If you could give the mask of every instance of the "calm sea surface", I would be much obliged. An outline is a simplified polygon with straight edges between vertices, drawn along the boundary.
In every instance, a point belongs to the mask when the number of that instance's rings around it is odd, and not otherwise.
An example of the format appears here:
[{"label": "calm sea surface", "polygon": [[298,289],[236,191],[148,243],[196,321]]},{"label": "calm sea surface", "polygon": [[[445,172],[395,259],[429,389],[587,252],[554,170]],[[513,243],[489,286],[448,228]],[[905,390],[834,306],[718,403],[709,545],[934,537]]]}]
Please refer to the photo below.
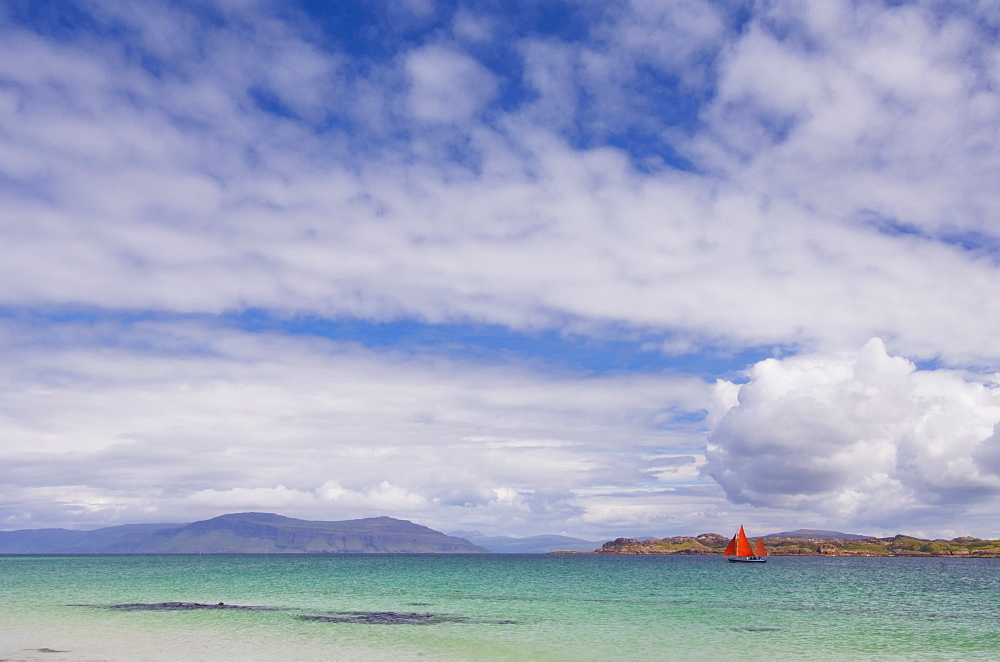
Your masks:
[{"label": "calm sea surface", "polygon": [[[447,660],[776,659],[996,659],[1000,650],[1000,559],[771,558],[766,565],[729,564],[717,557],[550,555],[437,555],[233,556],[140,556],[0,557],[0,660]],[[110,609],[112,605],[179,602],[272,607],[270,611]]]}]

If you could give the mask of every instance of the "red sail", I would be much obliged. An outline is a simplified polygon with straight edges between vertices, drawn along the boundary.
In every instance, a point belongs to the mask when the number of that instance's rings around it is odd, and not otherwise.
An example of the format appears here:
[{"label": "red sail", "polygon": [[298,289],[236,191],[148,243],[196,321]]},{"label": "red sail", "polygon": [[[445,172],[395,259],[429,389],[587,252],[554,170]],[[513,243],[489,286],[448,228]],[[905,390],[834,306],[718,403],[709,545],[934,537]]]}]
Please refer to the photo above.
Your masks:
[{"label": "red sail", "polygon": [[736,556],[753,556],[753,550],[746,536],[742,524],[737,535]]},{"label": "red sail", "polygon": [[757,539],[755,547],[755,552],[757,556],[767,556],[767,551],[765,547],[763,539]]},{"label": "red sail", "polygon": [[753,556],[754,552],[752,546],[746,536],[742,524],[738,532],[729,543],[723,553],[723,555],[733,555],[743,557]]}]

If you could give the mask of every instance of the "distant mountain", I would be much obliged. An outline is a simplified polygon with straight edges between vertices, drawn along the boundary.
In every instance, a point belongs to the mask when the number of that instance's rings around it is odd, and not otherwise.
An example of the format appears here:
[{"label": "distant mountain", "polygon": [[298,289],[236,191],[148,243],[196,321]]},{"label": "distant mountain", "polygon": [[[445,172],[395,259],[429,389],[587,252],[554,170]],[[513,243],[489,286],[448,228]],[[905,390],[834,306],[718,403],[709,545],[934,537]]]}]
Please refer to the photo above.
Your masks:
[{"label": "distant mountain", "polygon": [[762,537],[769,538],[793,538],[816,539],[861,540],[871,538],[872,536],[845,533],[833,531],[806,529],[798,529],[793,531],[783,532],[768,534]]},{"label": "distant mountain", "polygon": [[209,553],[488,553],[486,549],[461,538],[453,537],[408,521],[382,517],[343,521],[308,521],[266,513],[237,513],[188,524],[137,524],[83,531],[49,529],[0,532],[0,554],[158,554]]},{"label": "distant mountain", "polygon": [[590,552],[601,546],[602,542],[597,542],[571,537],[559,535],[540,535],[521,538],[505,536],[485,536],[477,531],[458,531],[451,534],[465,539],[494,553],[541,554],[550,553],[556,551],[567,551]]}]

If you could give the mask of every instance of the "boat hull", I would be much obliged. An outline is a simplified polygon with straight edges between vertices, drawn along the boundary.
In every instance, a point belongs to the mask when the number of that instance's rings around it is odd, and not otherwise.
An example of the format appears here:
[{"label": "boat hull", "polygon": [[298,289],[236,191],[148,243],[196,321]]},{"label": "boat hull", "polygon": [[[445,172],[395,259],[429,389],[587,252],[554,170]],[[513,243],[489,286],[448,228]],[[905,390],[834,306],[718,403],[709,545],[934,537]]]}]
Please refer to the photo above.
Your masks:
[{"label": "boat hull", "polygon": [[767,559],[765,558],[759,557],[753,556],[755,557],[729,557],[728,560],[731,563],[765,563]]}]

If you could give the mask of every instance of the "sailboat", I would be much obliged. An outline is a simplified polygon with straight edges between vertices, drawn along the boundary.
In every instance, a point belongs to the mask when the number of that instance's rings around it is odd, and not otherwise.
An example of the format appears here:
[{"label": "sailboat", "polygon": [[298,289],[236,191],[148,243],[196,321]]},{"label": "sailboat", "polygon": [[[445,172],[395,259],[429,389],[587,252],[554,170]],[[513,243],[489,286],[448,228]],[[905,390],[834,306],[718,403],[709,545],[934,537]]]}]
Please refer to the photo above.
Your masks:
[{"label": "sailboat", "polygon": [[739,530],[734,536],[724,550],[723,555],[728,557],[728,562],[755,563],[762,563],[766,562],[767,551],[765,547],[762,539],[757,539],[755,547],[752,547],[745,534],[743,526],[741,524]]}]

